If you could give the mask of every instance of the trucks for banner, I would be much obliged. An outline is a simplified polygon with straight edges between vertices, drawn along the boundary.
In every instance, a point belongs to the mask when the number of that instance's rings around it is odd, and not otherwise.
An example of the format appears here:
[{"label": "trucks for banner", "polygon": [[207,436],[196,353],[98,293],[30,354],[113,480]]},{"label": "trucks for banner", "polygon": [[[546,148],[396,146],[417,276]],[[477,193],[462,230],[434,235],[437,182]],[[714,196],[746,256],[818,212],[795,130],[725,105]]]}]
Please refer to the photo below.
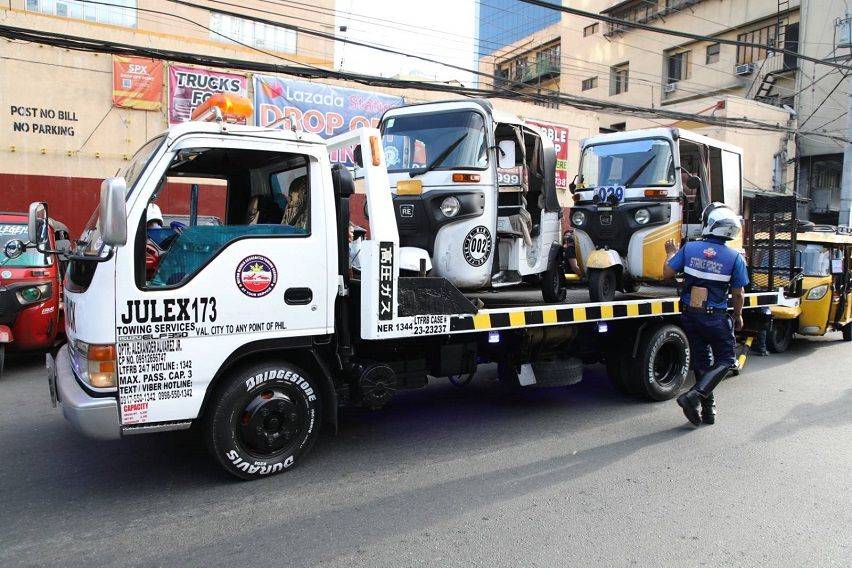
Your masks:
[{"label": "trucks for banner", "polygon": [[[225,469],[240,478],[253,479],[288,470],[307,454],[323,425],[336,429],[338,408],[347,404],[379,409],[399,390],[425,386],[430,378],[472,373],[481,363],[497,363],[501,381],[515,388],[570,385],[582,379],[582,361],[607,360],[618,388],[653,401],[673,398],[686,380],[690,358],[685,335],[675,322],[680,303],[674,295],[600,303],[516,304],[501,308],[479,309],[445,277],[401,274],[400,239],[380,131],[368,127],[325,141],[312,134],[227,124],[226,103],[215,107],[209,109],[214,122],[191,122],[176,126],[145,144],[118,177],[103,181],[99,209],[70,256],[66,290],[68,344],[47,364],[53,399],[73,426],[90,437],[105,439],[198,426],[212,454]],[[350,267],[348,204],[355,185],[347,168],[329,162],[329,151],[354,144],[363,164],[370,235],[359,243],[360,270]],[[174,204],[179,197],[187,200],[190,224],[175,228],[153,273],[145,269],[149,231],[161,229],[149,214],[151,203]],[[35,202],[30,209],[30,236],[42,251],[49,247],[40,230],[48,215],[47,204]],[[746,308],[779,304],[783,296],[778,291],[747,295]],[[220,205],[222,225],[201,225],[193,219],[212,203]],[[442,175],[470,174],[466,167]]]},{"label": "trucks for banner", "polygon": [[495,110],[489,101],[467,100],[409,105],[389,110],[382,117],[381,126],[400,241],[408,254],[427,257],[424,269],[464,291],[512,286],[538,278],[545,302],[556,302],[566,298],[561,258],[561,211],[556,189],[556,157],[552,141],[537,128],[512,115]]}]

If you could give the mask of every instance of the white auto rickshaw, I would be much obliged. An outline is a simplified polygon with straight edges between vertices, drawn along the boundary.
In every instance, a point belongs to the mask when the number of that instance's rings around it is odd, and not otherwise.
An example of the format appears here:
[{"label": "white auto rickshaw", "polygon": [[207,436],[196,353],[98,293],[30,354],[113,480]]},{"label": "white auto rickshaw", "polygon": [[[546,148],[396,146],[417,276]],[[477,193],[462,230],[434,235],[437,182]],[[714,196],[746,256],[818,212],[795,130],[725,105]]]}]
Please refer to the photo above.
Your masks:
[{"label": "white auto rickshaw", "polygon": [[[580,172],[570,187],[574,201],[570,217],[574,231],[578,261],[588,280],[591,301],[611,301],[617,291],[632,292],[641,284],[661,282],[666,240],[673,239],[677,242],[700,237],[701,212],[712,202],[723,202],[739,215],[742,211],[742,150],[735,146],[678,128],[656,128],[594,136],[583,141]],[[739,240],[729,245],[740,250],[743,243]]]},{"label": "white auto rickshaw", "polygon": [[380,122],[400,238],[402,267],[415,267],[419,256],[421,271],[445,278],[461,290],[472,291],[516,285],[526,281],[539,280],[545,301],[556,302],[565,297],[565,279],[561,269],[561,208],[557,198],[555,176],[555,154],[552,142],[537,129],[514,116],[494,110],[489,102],[480,99],[408,105],[387,111]]}]

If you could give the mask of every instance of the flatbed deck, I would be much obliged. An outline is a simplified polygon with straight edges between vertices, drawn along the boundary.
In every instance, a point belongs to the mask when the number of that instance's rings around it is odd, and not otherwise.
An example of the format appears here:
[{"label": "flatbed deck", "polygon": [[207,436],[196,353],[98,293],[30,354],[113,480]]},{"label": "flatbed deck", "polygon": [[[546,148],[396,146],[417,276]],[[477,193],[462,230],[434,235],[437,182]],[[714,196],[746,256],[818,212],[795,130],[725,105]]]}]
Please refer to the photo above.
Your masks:
[{"label": "flatbed deck", "polygon": [[[527,286],[515,286],[492,291],[483,291],[464,294],[470,301],[481,300],[484,308],[540,307],[547,304],[543,302],[540,289],[532,284]],[[642,286],[639,291],[629,294],[618,293],[613,301],[673,298],[679,297],[677,288],[670,286]],[[567,298],[558,305],[586,304],[590,302],[588,289],[581,286],[567,288]]]}]

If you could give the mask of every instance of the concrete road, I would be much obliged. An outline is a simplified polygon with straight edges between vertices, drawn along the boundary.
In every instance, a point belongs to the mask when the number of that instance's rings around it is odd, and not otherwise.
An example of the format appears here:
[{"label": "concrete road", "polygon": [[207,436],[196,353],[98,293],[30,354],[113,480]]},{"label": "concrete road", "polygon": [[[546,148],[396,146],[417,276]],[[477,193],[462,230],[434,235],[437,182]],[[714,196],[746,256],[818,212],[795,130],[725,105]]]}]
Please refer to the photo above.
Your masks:
[{"label": "concrete road", "polygon": [[719,388],[720,423],[693,431],[673,403],[643,404],[617,395],[598,368],[590,368],[583,383],[570,388],[498,395],[481,376],[463,391],[444,382],[399,397],[382,412],[347,411],[339,436],[323,435],[307,462],[286,475],[250,483],[235,481],[219,471],[190,433],[143,436],[109,444],[80,439],[49,404],[40,360],[11,361],[0,390],[0,565],[87,566],[123,565],[162,566],[674,566],[849,566],[852,548],[852,347],[835,335],[823,341],[798,340],[787,355],[750,359],[745,373]]}]

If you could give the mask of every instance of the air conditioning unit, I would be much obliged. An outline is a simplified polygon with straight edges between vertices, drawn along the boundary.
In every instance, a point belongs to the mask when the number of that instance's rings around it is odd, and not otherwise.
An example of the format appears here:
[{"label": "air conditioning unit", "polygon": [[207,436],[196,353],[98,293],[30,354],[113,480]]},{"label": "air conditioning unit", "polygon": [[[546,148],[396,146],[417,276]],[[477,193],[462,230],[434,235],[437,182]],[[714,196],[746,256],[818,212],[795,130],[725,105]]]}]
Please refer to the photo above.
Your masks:
[{"label": "air conditioning unit", "polygon": [[745,64],[737,65],[735,68],[735,74],[740,76],[745,75],[749,75],[753,73],[753,63],[747,63]]},{"label": "air conditioning unit", "polygon": [[664,86],[664,92],[667,93],[673,93],[677,91],[677,83],[675,82],[671,82],[673,83],[669,83]]}]

